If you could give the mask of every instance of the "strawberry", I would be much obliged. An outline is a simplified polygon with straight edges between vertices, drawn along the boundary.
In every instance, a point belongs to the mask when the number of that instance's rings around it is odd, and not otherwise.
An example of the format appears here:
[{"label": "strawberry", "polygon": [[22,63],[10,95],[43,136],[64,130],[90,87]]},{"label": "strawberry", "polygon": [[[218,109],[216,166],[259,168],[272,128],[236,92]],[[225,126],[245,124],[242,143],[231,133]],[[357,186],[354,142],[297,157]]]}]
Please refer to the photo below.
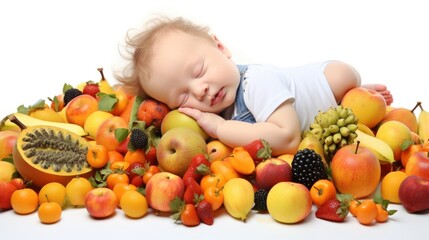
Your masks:
[{"label": "strawberry", "polygon": [[147,161],[150,165],[157,165],[158,163],[156,155],[156,150],[155,146],[151,145],[149,145],[151,146],[147,149],[145,153],[146,153],[146,157]]},{"label": "strawberry", "polygon": [[85,85],[82,92],[83,94],[87,94],[93,96],[95,99],[96,97],[96,95],[100,92],[100,88],[98,84],[91,81],[88,81]]},{"label": "strawberry", "polygon": [[128,151],[128,146],[130,138],[129,135],[126,139],[121,142],[120,143],[116,148],[116,151],[122,154],[123,155],[125,155]]},{"label": "strawberry", "polygon": [[214,221],[214,217],[213,210],[211,204],[207,201],[204,199],[197,203],[196,208],[197,214],[201,222],[202,222],[208,225],[212,225]]},{"label": "strawberry", "polygon": [[210,162],[207,158],[205,154],[201,153],[198,153],[192,158],[190,163],[184,175],[183,174],[183,179],[185,183],[185,187],[189,181],[188,178],[192,178],[198,183],[201,181],[202,177],[210,172],[210,167],[211,163]]},{"label": "strawberry", "polygon": [[271,148],[266,140],[262,139],[257,139],[243,146],[246,151],[248,151],[255,163],[255,165],[259,164],[261,162],[265,159],[267,159],[271,157]]},{"label": "strawberry", "polygon": [[348,208],[349,202],[352,198],[350,194],[338,194],[337,197],[327,201],[327,202],[323,204],[317,209],[315,213],[316,217],[322,219],[330,221],[338,222],[342,222],[345,219],[349,212]]},{"label": "strawberry", "polygon": [[199,184],[192,178],[188,178],[187,181],[188,181],[187,186],[185,190],[183,199],[185,203],[190,203],[194,204],[195,202],[196,197],[197,197],[203,194],[203,192]]}]

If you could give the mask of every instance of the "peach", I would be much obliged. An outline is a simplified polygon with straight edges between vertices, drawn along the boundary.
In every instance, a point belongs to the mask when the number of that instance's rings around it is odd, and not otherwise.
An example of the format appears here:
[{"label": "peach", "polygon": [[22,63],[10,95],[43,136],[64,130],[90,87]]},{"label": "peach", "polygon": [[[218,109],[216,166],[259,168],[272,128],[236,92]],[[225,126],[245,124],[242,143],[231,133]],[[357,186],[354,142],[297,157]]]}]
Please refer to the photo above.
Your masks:
[{"label": "peach", "polygon": [[341,104],[343,107],[350,108],[353,112],[358,118],[360,123],[362,123],[371,128],[375,127],[385,116],[387,106],[385,100],[381,94],[374,90],[368,89],[362,87],[358,87],[350,90],[346,93],[342,100]]},{"label": "peach", "polygon": [[19,132],[11,130],[7,130],[3,131],[0,131],[0,160],[12,154],[14,146],[16,142]]},{"label": "peach", "polygon": [[68,123],[71,123],[76,124],[82,127],[84,127],[85,122],[88,116],[92,113],[98,110],[98,103],[97,99],[96,99],[90,95],[86,94],[82,94],[74,98],[67,104],[65,113],[67,120]]},{"label": "peach", "polygon": [[411,132],[407,126],[401,122],[395,120],[391,120],[380,125],[376,133],[376,138],[380,139],[387,143],[392,149],[394,153],[394,159],[398,162],[401,158],[402,150],[401,146],[404,141],[412,141]]},{"label": "peach", "polygon": [[415,153],[411,155],[405,167],[405,170],[406,174],[411,175],[416,175],[424,178],[429,179],[429,156],[427,152],[420,151]]},{"label": "peach", "polygon": [[411,110],[404,108],[396,108],[388,112],[380,123],[381,124],[382,124],[388,121],[395,120],[404,123],[411,131],[415,133],[417,132],[418,124],[416,115]]},{"label": "peach", "polygon": [[223,143],[219,140],[215,139],[216,140],[212,140],[207,143],[207,152],[209,156],[209,159],[211,162],[221,160],[225,158],[231,154],[232,152],[232,148],[227,145]]}]

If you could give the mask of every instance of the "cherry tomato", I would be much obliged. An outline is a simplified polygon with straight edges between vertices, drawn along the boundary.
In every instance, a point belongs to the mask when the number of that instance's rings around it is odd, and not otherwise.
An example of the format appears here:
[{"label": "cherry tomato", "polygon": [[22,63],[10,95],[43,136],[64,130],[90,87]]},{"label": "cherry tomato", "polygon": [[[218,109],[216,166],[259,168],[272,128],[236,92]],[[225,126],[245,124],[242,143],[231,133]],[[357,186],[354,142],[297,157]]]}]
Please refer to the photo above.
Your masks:
[{"label": "cherry tomato", "polygon": [[380,223],[386,222],[388,220],[389,214],[387,210],[380,204],[376,204],[377,210],[377,214],[375,220]]},{"label": "cherry tomato", "polygon": [[154,165],[150,165],[147,169],[144,175],[143,176],[143,180],[144,184],[148,184],[147,183],[152,176],[157,173],[161,172],[158,166]]},{"label": "cherry tomato", "polygon": [[320,206],[322,205],[329,200],[335,198],[337,192],[335,187],[332,181],[325,179],[320,179],[314,183],[310,190],[310,195],[313,202],[316,206]]},{"label": "cherry tomato", "polygon": [[200,185],[203,192],[208,188],[212,186],[214,187],[221,188],[222,188],[227,181],[225,177],[222,174],[218,173],[213,173],[203,176],[200,182]]},{"label": "cherry tomato", "polygon": [[349,212],[355,217],[357,216],[357,212],[358,206],[359,206],[361,202],[360,201],[356,199],[352,199],[349,203]]},{"label": "cherry tomato", "polygon": [[358,220],[361,224],[368,225],[372,224],[373,222],[376,218],[377,214],[377,210],[376,203],[371,199],[365,199],[367,200],[363,200],[357,209],[357,214],[356,216]]},{"label": "cherry tomato", "polygon": [[217,210],[218,209],[222,206],[224,198],[223,192],[222,189],[224,188],[219,188],[215,186],[209,186],[204,192],[204,199],[211,204],[213,211]]}]

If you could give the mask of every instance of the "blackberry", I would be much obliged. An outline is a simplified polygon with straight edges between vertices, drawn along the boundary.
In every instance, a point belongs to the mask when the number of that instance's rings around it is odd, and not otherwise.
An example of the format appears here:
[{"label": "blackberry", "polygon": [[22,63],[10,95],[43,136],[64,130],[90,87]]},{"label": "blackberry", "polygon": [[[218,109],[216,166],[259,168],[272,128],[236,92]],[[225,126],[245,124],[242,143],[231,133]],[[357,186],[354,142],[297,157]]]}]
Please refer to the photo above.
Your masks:
[{"label": "blackberry", "polygon": [[254,194],[254,203],[255,203],[252,209],[258,211],[267,211],[267,206],[266,202],[268,194],[268,190],[262,189],[258,189]]},{"label": "blackberry", "polygon": [[315,182],[320,179],[327,179],[327,173],[323,162],[320,155],[315,152],[315,151],[311,149],[306,148],[299,151],[294,155],[292,162],[292,180],[297,183],[305,185],[309,190]]},{"label": "blackberry", "polygon": [[130,142],[135,149],[145,149],[148,143],[148,137],[146,133],[142,130],[137,128],[135,128],[131,130],[130,138]]},{"label": "blackberry", "polygon": [[76,97],[83,94],[79,89],[73,88],[71,88],[67,90],[64,94],[64,99],[63,97],[64,103],[64,105],[67,105],[68,103],[69,102]]}]

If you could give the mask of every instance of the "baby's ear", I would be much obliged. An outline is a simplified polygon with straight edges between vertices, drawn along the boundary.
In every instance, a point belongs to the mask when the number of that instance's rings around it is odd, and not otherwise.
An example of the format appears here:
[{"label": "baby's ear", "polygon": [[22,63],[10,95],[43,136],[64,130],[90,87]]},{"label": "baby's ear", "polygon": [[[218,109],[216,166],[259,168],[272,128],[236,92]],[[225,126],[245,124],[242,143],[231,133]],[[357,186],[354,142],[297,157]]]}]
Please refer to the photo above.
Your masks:
[{"label": "baby's ear", "polygon": [[231,58],[232,56],[232,55],[228,48],[219,40],[217,36],[213,34],[212,37],[217,47],[226,57]]}]

